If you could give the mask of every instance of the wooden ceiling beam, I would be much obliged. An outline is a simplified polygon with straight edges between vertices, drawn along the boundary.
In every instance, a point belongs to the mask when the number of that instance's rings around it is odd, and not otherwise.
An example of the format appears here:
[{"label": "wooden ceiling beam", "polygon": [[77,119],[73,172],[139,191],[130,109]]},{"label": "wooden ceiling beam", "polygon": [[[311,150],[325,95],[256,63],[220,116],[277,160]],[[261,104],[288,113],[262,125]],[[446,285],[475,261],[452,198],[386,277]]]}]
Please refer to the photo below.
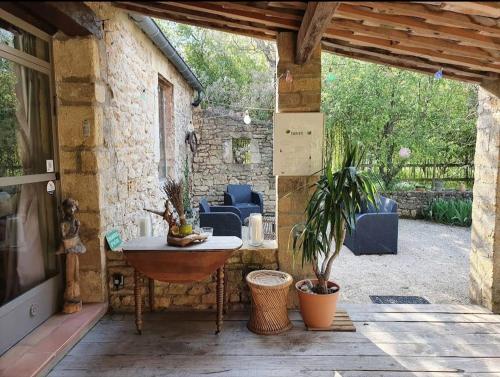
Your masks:
[{"label": "wooden ceiling beam", "polygon": [[416,19],[412,17],[402,16],[396,17],[392,15],[378,13],[364,9],[364,8],[342,3],[337,9],[335,14],[339,17],[345,17],[365,21],[374,22],[383,25],[406,29],[413,32],[422,32],[428,34],[432,33],[434,37],[456,39],[461,42],[466,42],[475,46],[496,49],[500,49],[500,40],[489,36],[479,34],[472,30],[431,24]]},{"label": "wooden ceiling beam", "polygon": [[332,27],[353,32],[357,34],[362,35],[386,39],[410,47],[420,47],[456,54],[458,50],[461,55],[484,60],[490,62],[498,61],[500,57],[500,51],[492,50],[486,50],[470,46],[463,46],[454,41],[437,38],[417,36],[405,31],[381,27],[368,26],[356,21],[344,19],[337,19],[333,18]]},{"label": "wooden ceiling beam", "polygon": [[29,2],[18,2],[19,5],[30,10],[31,13],[35,14],[42,19],[64,33],[69,36],[85,36],[92,35],[99,39],[103,39],[103,34],[102,21],[98,19],[95,13],[86,5],[82,2],[58,2],[54,1],[40,2]]},{"label": "wooden ceiling beam", "polygon": [[474,15],[484,16],[496,18],[500,18],[500,5],[496,2],[472,2],[454,1],[452,2],[442,2],[440,6],[444,9],[448,9],[457,12]]},{"label": "wooden ceiling beam", "polygon": [[[336,54],[342,56],[354,59],[382,65],[391,66],[402,69],[430,75],[434,75],[435,71],[421,67],[413,65],[409,63],[401,63],[390,59],[378,58],[364,54],[357,53],[345,51],[328,45],[324,45],[323,48],[325,51]],[[453,74],[449,74],[445,75],[445,79],[446,78],[473,83],[481,83],[482,80],[472,77]]]},{"label": "wooden ceiling beam", "polygon": [[266,28],[262,26],[254,25],[249,22],[235,22],[222,16],[208,15],[204,13],[191,10],[187,10],[175,6],[163,4],[158,4],[149,2],[116,2],[115,5],[119,7],[124,6],[132,7],[135,11],[143,9],[146,12],[154,12],[158,15],[166,13],[175,16],[185,17],[192,20],[217,24],[223,27],[226,26],[244,30],[254,31],[258,33],[263,33],[265,34],[270,32],[269,28]]},{"label": "wooden ceiling beam", "polygon": [[310,1],[307,5],[297,37],[295,64],[304,64],[310,59],[314,50],[320,44],[324,32],[329,25],[335,11],[339,4],[338,2],[322,2]]},{"label": "wooden ceiling beam", "polygon": [[499,75],[494,73],[489,73],[467,70],[462,68],[449,65],[444,65],[420,58],[417,58],[389,53],[383,50],[373,49],[363,49],[344,42],[329,39],[323,41],[323,46],[331,47],[349,52],[368,55],[376,58],[385,59],[389,59],[397,63],[404,64],[409,64],[431,70],[435,72],[441,69],[446,73],[452,73],[469,77],[481,80],[491,80],[498,79]]},{"label": "wooden ceiling beam", "polygon": [[205,2],[209,4],[221,5],[226,9],[233,9],[242,11],[253,12],[259,12],[267,16],[271,16],[291,20],[297,21],[301,21],[303,17],[304,12],[300,10],[291,9],[283,9],[277,10],[267,7],[260,6],[261,2],[254,2],[249,5],[238,2],[222,1],[216,2]]},{"label": "wooden ceiling beam", "polygon": [[[344,2],[347,4],[361,6],[366,6],[389,15],[398,16],[405,16],[418,17],[424,19],[428,22],[435,23],[446,26],[459,27],[478,31],[496,37],[500,37],[500,28],[488,26],[480,23],[467,15],[440,9],[441,8],[431,5],[427,5],[396,2]],[[496,20],[490,17],[488,23],[496,25]]]},{"label": "wooden ceiling beam", "polygon": [[211,21],[192,20],[182,16],[176,16],[166,12],[156,11],[142,7],[136,6],[137,3],[133,3],[134,5],[122,3],[114,3],[114,5],[122,9],[156,18],[163,19],[179,23],[200,27],[202,27],[214,30],[240,35],[267,40],[276,40],[276,32],[267,29],[265,34],[260,32],[245,30],[246,29],[232,27],[227,25]]},{"label": "wooden ceiling beam", "polygon": [[326,31],[325,36],[346,41],[357,45],[380,48],[392,52],[399,53],[405,55],[422,57],[434,61],[467,67],[468,68],[477,69],[481,71],[500,72],[500,64],[490,63],[471,58],[466,58],[459,55],[451,55],[427,49],[403,46],[384,39],[362,36],[343,30],[330,28]]},{"label": "wooden ceiling beam", "polygon": [[298,30],[300,26],[300,22],[271,16],[266,16],[258,10],[254,12],[237,10],[235,9],[228,9],[214,3],[194,2],[158,2],[158,4],[167,4],[188,10],[192,10],[207,13],[207,14],[223,16],[235,20],[252,22],[272,27],[288,30]]}]

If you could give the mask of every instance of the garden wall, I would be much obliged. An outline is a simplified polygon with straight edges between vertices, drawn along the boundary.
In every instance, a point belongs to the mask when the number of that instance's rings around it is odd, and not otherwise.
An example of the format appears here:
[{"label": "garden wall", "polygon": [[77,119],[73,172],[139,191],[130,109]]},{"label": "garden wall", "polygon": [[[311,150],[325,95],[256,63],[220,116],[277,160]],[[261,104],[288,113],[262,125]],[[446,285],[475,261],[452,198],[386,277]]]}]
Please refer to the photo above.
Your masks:
[{"label": "garden wall", "polygon": [[435,198],[456,199],[472,199],[472,191],[461,192],[453,190],[448,191],[426,191],[422,192],[418,191],[401,191],[384,193],[383,195],[391,198],[398,203],[398,212],[402,218],[409,218],[418,219],[424,217],[423,212],[430,202]]},{"label": "garden wall", "polygon": [[193,173],[192,180],[193,206],[197,209],[200,198],[206,198],[213,205],[223,203],[223,192],[228,184],[251,184],[254,190],[263,193],[264,197],[265,212],[275,214],[275,178],[272,171],[273,128],[271,120],[265,122],[253,120],[248,126],[243,121],[243,114],[220,108],[216,109],[197,110],[193,117],[193,123],[199,142],[197,152],[193,160]]}]

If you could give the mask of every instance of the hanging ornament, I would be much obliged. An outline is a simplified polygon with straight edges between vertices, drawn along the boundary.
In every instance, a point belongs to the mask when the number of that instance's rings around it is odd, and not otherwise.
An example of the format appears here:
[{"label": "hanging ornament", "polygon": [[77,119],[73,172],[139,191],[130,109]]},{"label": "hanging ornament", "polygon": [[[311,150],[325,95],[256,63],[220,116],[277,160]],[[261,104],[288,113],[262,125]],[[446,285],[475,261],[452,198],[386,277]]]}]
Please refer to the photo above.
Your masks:
[{"label": "hanging ornament", "polygon": [[404,159],[408,159],[409,158],[411,154],[411,150],[410,149],[406,147],[402,147],[399,152],[399,154],[400,158]]},{"label": "hanging ornament", "polygon": [[287,69],[286,72],[285,76],[285,80],[288,84],[289,83],[293,82],[293,77],[290,71],[290,70]]},{"label": "hanging ornament", "polygon": [[434,78],[434,79],[438,80],[442,78],[443,76],[443,70],[441,67],[441,69],[436,72],[435,71]]},{"label": "hanging ornament", "polygon": [[331,82],[335,81],[336,77],[332,71],[332,69],[330,68],[328,73],[327,73],[325,81],[328,83],[333,83]]},{"label": "hanging ornament", "polygon": [[251,118],[249,114],[249,111],[247,110],[246,109],[243,120],[246,125],[249,125],[251,122]]}]

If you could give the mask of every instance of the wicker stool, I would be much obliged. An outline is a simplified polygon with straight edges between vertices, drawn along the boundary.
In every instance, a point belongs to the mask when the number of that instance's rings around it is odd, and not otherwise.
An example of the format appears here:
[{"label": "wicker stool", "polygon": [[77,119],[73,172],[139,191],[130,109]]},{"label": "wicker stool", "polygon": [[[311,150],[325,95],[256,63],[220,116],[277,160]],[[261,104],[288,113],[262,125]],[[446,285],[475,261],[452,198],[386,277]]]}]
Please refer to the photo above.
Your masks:
[{"label": "wicker stool", "polygon": [[287,306],[287,297],[289,288],[293,281],[292,276],[284,272],[269,270],[259,270],[251,272],[247,275],[246,280],[250,288],[252,303],[250,317],[247,327],[252,332],[263,335],[271,335],[280,333],[288,330],[293,326],[288,317]]}]

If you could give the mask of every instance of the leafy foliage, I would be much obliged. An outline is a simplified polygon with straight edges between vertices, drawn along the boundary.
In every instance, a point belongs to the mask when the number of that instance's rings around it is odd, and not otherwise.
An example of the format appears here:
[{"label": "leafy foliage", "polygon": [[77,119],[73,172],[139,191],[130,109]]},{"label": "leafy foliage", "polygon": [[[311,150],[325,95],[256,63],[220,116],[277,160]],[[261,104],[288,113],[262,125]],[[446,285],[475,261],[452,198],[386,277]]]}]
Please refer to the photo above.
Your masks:
[{"label": "leafy foliage", "polygon": [[447,199],[437,198],[439,199],[434,199],[426,210],[426,217],[430,220],[442,223],[461,226],[471,226],[472,220],[472,201],[468,199]]},{"label": "leafy foliage", "polygon": [[[386,187],[390,185],[407,163],[422,163],[431,161],[447,163],[451,162],[464,163],[473,161],[475,141],[475,127],[477,116],[477,86],[444,79],[436,80],[431,76],[411,72],[385,66],[362,62],[323,53],[323,70],[325,77],[322,94],[322,109],[326,115],[326,124],[330,132],[328,136],[337,149],[341,148],[345,136],[360,140],[367,147],[367,157],[365,162],[377,166],[376,172]],[[409,147],[412,152],[410,159],[401,159],[398,154],[401,147]]]},{"label": "leafy foliage", "polygon": [[275,85],[275,68],[276,62],[274,44],[270,42],[221,32],[207,29],[184,25],[162,20],[155,20],[169,40],[181,54],[205,87],[205,105],[215,105],[238,109],[256,108],[250,116],[262,119],[269,119],[272,114],[269,110],[258,110],[274,108]]},{"label": "leafy foliage", "polygon": [[328,158],[321,175],[315,186],[315,190],[306,208],[306,223],[294,227],[292,233],[298,231],[298,236],[294,237],[293,248],[295,252],[302,249],[302,263],[311,263],[318,281],[317,293],[327,294],[328,290],[327,285],[333,262],[340,252],[345,238],[346,230],[351,231],[355,226],[355,215],[359,210],[363,202],[367,201],[374,204],[376,192],[375,187],[369,178],[359,170],[360,165],[363,160],[363,152],[359,144],[354,144],[347,142],[345,148],[344,156],[340,168],[336,171],[332,158]]}]

